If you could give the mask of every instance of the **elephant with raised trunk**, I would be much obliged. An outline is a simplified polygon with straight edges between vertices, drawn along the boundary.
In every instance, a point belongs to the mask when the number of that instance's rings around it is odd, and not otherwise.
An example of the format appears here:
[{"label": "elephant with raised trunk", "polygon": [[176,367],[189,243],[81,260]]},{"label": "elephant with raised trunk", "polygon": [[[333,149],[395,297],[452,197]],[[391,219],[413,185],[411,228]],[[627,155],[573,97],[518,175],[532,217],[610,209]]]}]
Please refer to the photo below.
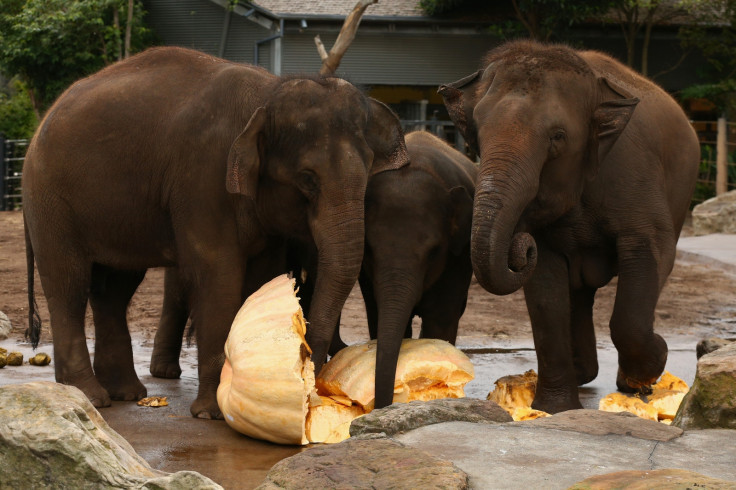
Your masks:
[{"label": "elephant with raised trunk", "polygon": [[[72,85],[48,111],[28,149],[23,176],[23,196],[29,270],[30,314],[33,319],[33,260],[38,268],[51,317],[57,381],[79,387],[97,408],[109,405],[111,400],[138,400],[147,394],[136,374],[125,313],[129,301],[148,267],[175,267],[188,297],[198,348],[198,394],[190,409],[194,417],[222,418],[215,396],[224,359],[223,348],[232,320],[243,302],[247,260],[263,252],[269,236],[295,237],[317,245],[319,275],[311,307],[309,341],[317,368],[323,364],[342,306],[358,277],[364,249],[364,197],[369,174],[406,165],[406,151],[399,120],[386,106],[367,97],[346,81],[336,78],[281,78],[257,67],[230,62],[181,48],[155,48],[106,68]],[[85,341],[84,315],[89,300],[95,323],[94,370]],[[28,336],[37,345],[40,326],[32,320]]]},{"label": "elephant with raised trunk", "polygon": [[615,304],[610,321],[611,338],[618,352],[617,386],[623,391],[644,390],[664,371],[668,345],[653,329],[654,312],[661,290],[674,264],[677,241],[694,188],[700,155],[698,140],[685,114],[674,100],[658,86],[603,53],[517,40],[489,51],[480,70],[463,79],[439,88],[451,117],[481,159],[475,194],[471,244],[472,267],[480,285],[493,294],[509,294],[523,286],[537,350],[539,378],[533,407],[552,413],[581,407],[576,387],[595,379],[598,369],[592,310],[596,290],[618,275]]}]

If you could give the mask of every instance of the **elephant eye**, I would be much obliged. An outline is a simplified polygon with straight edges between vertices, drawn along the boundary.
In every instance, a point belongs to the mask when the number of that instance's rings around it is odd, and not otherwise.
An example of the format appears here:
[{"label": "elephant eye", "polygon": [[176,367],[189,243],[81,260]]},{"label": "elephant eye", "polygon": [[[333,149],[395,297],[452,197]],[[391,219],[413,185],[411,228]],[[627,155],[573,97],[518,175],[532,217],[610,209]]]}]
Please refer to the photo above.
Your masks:
[{"label": "elephant eye", "polygon": [[565,140],[566,136],[566,135],[565,131],[561,129],[558,129],[553,132],[551,139],[554,142],[561,142]]},{"label": "elephant eye", "polygon": [[310,199],[316,198],[318,196],[320,187],[319,178],[312,170],[300,170],[296,177],[296,185],[305,196]]}]

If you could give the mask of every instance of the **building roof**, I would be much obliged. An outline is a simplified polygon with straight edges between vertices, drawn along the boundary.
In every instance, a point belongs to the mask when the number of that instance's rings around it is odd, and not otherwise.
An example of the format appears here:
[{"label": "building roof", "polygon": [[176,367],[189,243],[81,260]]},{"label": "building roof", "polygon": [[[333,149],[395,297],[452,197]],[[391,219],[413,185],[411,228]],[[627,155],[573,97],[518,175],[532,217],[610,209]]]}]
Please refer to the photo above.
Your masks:
[{"label": "building roof", "polygon": [[[359,0],[304,0],[300,1],[288,0],[256,0],[249,2],[282,17],[298,16],[313,17],[330,17],[337,16],[346,17],[353,9]],[[364,14],[365,17],[384,17],[397,18],[428,17],[419,6],[419,0],[379,0],[378,3],[368,6]]]}]

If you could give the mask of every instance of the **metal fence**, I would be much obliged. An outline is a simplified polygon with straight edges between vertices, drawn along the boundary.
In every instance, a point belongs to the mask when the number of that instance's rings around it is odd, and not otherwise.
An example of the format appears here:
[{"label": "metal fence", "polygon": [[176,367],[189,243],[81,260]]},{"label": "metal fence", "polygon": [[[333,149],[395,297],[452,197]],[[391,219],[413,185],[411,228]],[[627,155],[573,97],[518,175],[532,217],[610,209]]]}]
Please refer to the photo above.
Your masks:
[{"label": "metal fence", "polygon": [[0,184],[0,210],[4,211],[20,209],[22,204],[21,189],[21,179],[23,163],[28,144],[28,140],[23,139],[19,140],[5,139],[0,135],[0,169],[2,177]]},{"label": "metal fence", "polygon": [[[21,179],[24,156],[28,145],[28,140],[4,139],[0,134],[0,172],[2,176],[0,183],[0,211],[17,210],[22,207],[21,186]],[[712,129],[714,122],[706,121],[692,122],[699,135],[701,142],[701,163],[695,193],[692,200],[692,205],[698,204],[714,196],[716,176],[715,134]],[[420,130],[426,130],[447,141],[460,151],[467,153],[464,140],[451,121],[431,120],[401,120],[402,126],[405,132]],[[728,190],[736,189],[736,123],[729,123],[729,135],[728,154]]]}]

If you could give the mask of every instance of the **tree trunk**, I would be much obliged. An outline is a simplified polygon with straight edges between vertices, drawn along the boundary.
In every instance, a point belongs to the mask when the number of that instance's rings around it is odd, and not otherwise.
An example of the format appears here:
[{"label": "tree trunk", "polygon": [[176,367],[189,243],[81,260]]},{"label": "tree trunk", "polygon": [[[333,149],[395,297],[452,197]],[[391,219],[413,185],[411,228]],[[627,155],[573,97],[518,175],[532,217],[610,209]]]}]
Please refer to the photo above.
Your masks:
[{"label": "tree trunk", "polygon": [[125,36],[124,57],[127,59],[130,55],[131,40],[132,34],[132,29],[134,6],[134,0],[129,0],[128,5],[127,18]]},{"label": "tree trunk", "polygon": [[315,38],[315,43],[322,60],[322,66],[319,73],[324,76],[334,74],[340,64],[341,60],[355,37],[358,28],[363,14],[367,7],[378,2],[378,0],[359,0],[351,12],[346,19],[342,27],[335,43],[327,54],[318,35]]}]

